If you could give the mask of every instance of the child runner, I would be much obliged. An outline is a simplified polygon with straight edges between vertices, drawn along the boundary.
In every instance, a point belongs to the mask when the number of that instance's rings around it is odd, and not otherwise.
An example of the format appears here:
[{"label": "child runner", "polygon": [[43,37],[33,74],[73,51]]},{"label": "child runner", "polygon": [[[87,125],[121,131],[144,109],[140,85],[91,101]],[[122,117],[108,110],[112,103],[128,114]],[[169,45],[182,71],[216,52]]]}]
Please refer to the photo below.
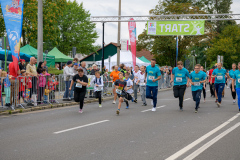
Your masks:
[{"label": "child runner", "polygon": [[127,72],[125,74],[125,80],[127,84],[127,86],[126,95],[124,100],[126,103],[126,109],[129,109],[129,105],[128,100],[133,100],[132,96],[131,95],[133,92],[132,88],[133,84],[132,80],[128,77],[131,75]]},{"label": "child runner", "polygon": [[139,86],[138,82],[137,84],[139,77],[139,72],[140,74],[139,67],[137,64],[135,67],[135,70],[133,71],[134,79],[133,78],[134,84],[134,100],[135,98],[134,102],[137,103],[137,93]]},{"label": "child runner", "polygon": [[100,72],[98,71],[97,71],[95,73],[95,78],[92,78],[91,83],[90,82],[89,86],[94,84],[95,99],[96,98],[100,99],[99,100],[99,107],[102,107],[101,101],[102,99],[102,94],[103,84],[103,80],[100,76]]},{"label": "child runner", "polygon": [[199,106],[200,102],[202,89],[203,89],[203,85],[206,81],[206,73],[202,71],[201,73],[200,69],[201,65],[200,64],[196,64],[198,65],[195,65],[194,71],[190,74],[189,78],[192,85],[191,87],[193,99],[196,103],[195,109],[195,113],[199,112],[198,111]]},{"label": "child runner", "polygon": [[123,73],[121,71],[119,74],[119,79],[115,81],[115,86],[116,92],[119,98],[118,110],[116,112],[117,115],[119,115],[122,102],[123,102],[125,96],[124,91],[125,90],[127,90],[127,83],[128,82],[124,81],[123,77]]},{"label": "child runner", "polygon": [[141,73],[140,71],[138,82],[136,82],[140,85],[140,89],[141,97],[143,102],[142,106],[147,106],[146,99],[146,80],[145,76],[146,78],[145,73],[146,75],[145,71],[145,67],[143,66],[141,66],[140,69]]},{"label": "child runner", "polygon": [[80,108],[79,113],[83,113],[82,108],[83,110],[83,105],[86,92],[86,87],[88,84],[88,77],[85,75],[84,74],[83,69],[79,68],[81,69],[78,69],[78,74],[74,75],[72,80],[71,83],[69,90],[71,90],[71,89],[75,81],[76,83],[76,85],[74,91],[74,99],[76,102],[80,102]]}]

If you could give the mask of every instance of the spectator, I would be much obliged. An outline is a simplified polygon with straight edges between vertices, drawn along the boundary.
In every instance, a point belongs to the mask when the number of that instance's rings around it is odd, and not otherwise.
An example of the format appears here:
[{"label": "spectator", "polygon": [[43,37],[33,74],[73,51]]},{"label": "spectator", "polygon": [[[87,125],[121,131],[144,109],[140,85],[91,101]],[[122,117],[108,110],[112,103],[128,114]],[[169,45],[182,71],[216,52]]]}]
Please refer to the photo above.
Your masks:
[{"label": "spectator", "polygon": [[69,89],[70,85],[72,76],[74,76],[74,73],[72,71],[72,67],[71,69],[72,65],[72,61],[68,61],[67,64],[67,65],[64,69],[63,73],[64,77],[64,79],[66,87],[65,90],[66,88],[63,99],[64,101],[68,101],[70,100],[69,93]]},{"label": "spectator", "polygon": [[64,69],[67,65],[68,64],[63,64],[62,66],[62,70],[64,70]]},{"label": "spectator", "polygon": [[44,63],[43,68],[45,68],[47,73],[48,73],[47,61],[46,60],[42,63]]},{"label": "spectator", "polygon": [[8,76],[7,72],[3,71],[1,75],[1,77],[5,77],[1,79],[1,82],[2,84],[4,79],[4,84],[5,98],[5,105],[9,107],[10,107],[10,98],[11,90],[10,92],[11,81],[10,83],[11,76]]},{"label": "spectator", "polygon": [[55,65],[55,68],[59,70],[59,64],[57,62]]},{"label": "spectator", "polygon": [[25,78],[26,74],[26,71],[25,70],[21,70],[21,74],[22,76],[18,78],[19,80],[19,91],[18,100],[20,101],[21,96],[22,98],[24,102],[24,103],[28,103],[25,99],[25,95],[26,81],[26,76]]},{"label": "spectator", "polygon": [[97,65],[95,64],[93,64],[92,69],[90,75],[95,75],[95,72],[99,70],[97,70]]},{"label": "spectator", "polygon": [[42,69],[44,68],[44,63],[43,62],[39,62],[38,66],[37,71],[38,74],[42,73]]},{"label": "spectator", "polygon": [[40,70],[39,81],[38,85],[39,83],[38,97],[38,104],[42,104],[41,103],[43,99],[42,99],[44,92],[46,84],[46,77],[48,74],[46,72],[46,68],[45,70],[44,68]]},{"label": "spectator", "polygon": [[78,65],[78,58],[74,58],[73,60],[73,64],[77,63]]},{"label": "spectator", "polygon": [[20,59],[19,67],[20,71],[22,70],[26,70],[25,64],[25,60],[24,59]]},{"label": "spectator", "polygon": [[19,64],[18,66],[17,64],[17,72],[16,72],[14,64],[14,62],[11,62],[9,65],[9,75],[13,76],[12,77],[10,80],[11,84],[11,89],[10,102],[11,106],[13,101],[16,107],[16,103],[19,87],[19,81],[18,83],[17,78],[20,74]]},{"label": "spectator", "polygon": [[[29,91],[31,92],[30,95],[37,94],[37,88],[36,90],[37,84],[37,72],[35,64],[36,64],[36,60],[35,57],[31,57],[30,59],[30,63],[28,64],[26,68],[26,72],[32,79],[32,89]],[[37,96],[32,97],[35,99],[36,97]],[[32,101],[30,98],[30,102]]]},{"label": "spectator", "polygon": [[84,75],[88,75],[88,70],[86,68],[86,62],[82,61],[84,62],[81,62],[81,66],[79,68],[83,69]]},{"label": "spectator", "polygon": [[106,66],[105,65],[102,69],[102,70],[104,74],[106,70]]}]

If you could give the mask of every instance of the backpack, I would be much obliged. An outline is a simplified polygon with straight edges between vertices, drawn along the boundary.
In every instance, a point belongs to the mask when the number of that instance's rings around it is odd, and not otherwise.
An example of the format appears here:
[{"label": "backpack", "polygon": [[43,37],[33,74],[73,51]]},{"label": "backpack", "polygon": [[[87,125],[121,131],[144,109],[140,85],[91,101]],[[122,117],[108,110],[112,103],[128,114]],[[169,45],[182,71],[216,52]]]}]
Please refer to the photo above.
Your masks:
[{"label": "backpack", "polygon": [[[97,78],[95,78],[94,84],[97,84]],[[101,76],[99,79],[99,84],[101,84]]]}]

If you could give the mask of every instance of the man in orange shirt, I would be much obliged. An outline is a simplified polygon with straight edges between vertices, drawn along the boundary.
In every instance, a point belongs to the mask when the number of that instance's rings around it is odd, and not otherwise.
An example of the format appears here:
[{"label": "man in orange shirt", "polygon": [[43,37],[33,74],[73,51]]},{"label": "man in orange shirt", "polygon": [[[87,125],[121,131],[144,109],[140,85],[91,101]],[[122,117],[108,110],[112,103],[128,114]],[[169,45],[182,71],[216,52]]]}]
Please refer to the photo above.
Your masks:
[{"label": "man in orange shirt", "polygon": [[[114,69],[115,70],[111,72],[110,77],[113,81],[112,85],[113,83],[114,86],[114,83],[118,78],[119,80],[119,75],[120,71],[118,71],[118,66],[115,66]],[[114,98],[113,104],[116,104],[117,95],[115,87],[113,86],[113,90]]]}]

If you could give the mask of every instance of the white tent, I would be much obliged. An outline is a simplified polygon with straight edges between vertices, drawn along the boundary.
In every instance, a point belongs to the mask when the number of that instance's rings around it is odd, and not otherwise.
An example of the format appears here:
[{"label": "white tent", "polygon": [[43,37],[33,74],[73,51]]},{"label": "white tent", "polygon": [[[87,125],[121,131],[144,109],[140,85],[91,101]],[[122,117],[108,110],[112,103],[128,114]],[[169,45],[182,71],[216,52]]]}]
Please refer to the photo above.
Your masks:
[{"label": "white tent", "polygon": [[[133,66],[132,53],[129,51],[120,51],[120,64],[123,64],[121,63],[126,64],[124,65],[131,67],[129,66],[135,67]],[[104,64],[108,70],[110,68],[114,65],[117,65],[117,52],[116,54],[109,58],[104,60]],[[142,65],[146,66],[151,64],[150,63],[146,63],[137,58],[136,59],[136,64],[140,66]],[[97,61],[96,64],[101,65],[102,63],[102,61]]]}]

